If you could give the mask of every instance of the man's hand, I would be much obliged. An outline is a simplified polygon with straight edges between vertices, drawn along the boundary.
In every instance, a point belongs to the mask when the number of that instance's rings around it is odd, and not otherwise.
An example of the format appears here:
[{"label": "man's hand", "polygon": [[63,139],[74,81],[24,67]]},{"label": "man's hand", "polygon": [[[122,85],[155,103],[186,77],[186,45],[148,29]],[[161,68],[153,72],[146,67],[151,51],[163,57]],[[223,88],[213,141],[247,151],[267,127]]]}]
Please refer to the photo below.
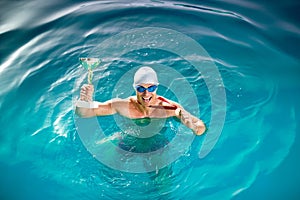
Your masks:
[{"label": "man's hand", "polygon": [[184,110],[179,108],[178,107],[175,111],[175,115],[181,120],[181,122],[191,129],[192,129],[195,134],[197,135],[201,135],[205,132],[206,128],[206,127],[202,120],[199,119],[194,116],[191,115],[191,114]]},{"label": "man's hand", "polygon": [[202,120],[199,119],[198,121],[194,123],[194,126],[193,130],[196,135],[202,135],[206,130],[205,124],[204,124]]},{"label": "man's hand", "polygon": [[93,97],[94,89],[93,85],[89,84],[85,84],[81,87],[80,96],[80,100],[89,102],[93,101]]}]

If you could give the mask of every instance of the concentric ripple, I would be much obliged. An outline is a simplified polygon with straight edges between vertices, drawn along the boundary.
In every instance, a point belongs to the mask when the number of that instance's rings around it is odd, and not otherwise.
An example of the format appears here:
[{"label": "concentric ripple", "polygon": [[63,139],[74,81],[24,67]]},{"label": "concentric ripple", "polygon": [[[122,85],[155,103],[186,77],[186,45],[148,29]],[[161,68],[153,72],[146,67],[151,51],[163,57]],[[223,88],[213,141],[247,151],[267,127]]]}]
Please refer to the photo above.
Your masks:
[{"label": "concentric ripple", "polygon": [[[272,173],[289,154],[296,136],[296,109],[294,101],[287,101],[284,94],[292,88],[299,89],[299,51],[293,51],[294,47],[281,41],[290,38],[299,43],[300,26],[293,21],[290,13],[280,10],[276,7],[248,1],[202,2],[198,4],[174,1],[130,1],[126,4],[118,1],[89,1],[85,3],[35,0],[23,2],[16,1],[0,3],[2,10],[0,16],[1,63],[0,72],[0,111],[1,115],[0,152],[1,185],[0,191],[6,199],[31,199],[36,197],[46,199],[121,199],[229,199],[238,198],[240,193],[252,186],[260,175]],[[78,98],[81,85],[86,83],[86,71],[79,65],[78,57],[100,56],[105,62],[94,71],[95,89],[95,99],[101,101],[124,96],[120,88],[129,86],[117,81],[126,73],[142,64],[162,66],[175,71],[182,76],[169,82],[158,89],[159,93],[186,106],[188,110],[202,118],[206,124],[210,124],[214,116],[222,113],[222,109],[213,109],[212,99],[220,104],[226,100],[226,114],[225,123],[215,123],[211,130],[216,126],[222,131],[213,149],[204,157],[199,157],[200,150],[205,141],[206,136],[194,137],[189,147],[183,141],[178,143],[177,147],[181,153],[180,157],[163,167],[146,173],[132,173],[110,168],[96,159],[95,155],[90,153],[78,133],[74,111],[74,100]],[[194,40],[206,50],[219,73],[220,77],[207,73],[199,72],[187,58],[165,49],[155,49],[155,46],[168,45],[167,41],[153,40],[153,46],[133,50],[117,56],[108,53],[109,47],[101,44],[111,38],[115,38],[113,44],[117,47],[124,44],[122,38],[112,36],[135,29],[141,29],[150,27],[173,30]],[[99,139],[95,130],[93,147],[110,143],[115,146],[120,145],[124,151],[130,152],[140,148],[132,137],[125,138],[130,144],[119,143],[120,138],[126,137],[127,126],[117,127],[120,119],[113,116],[105,116],[96,119],[108,137]],[[161,131],[159,148],[164,148],[178,135],[186,139],[193,134],[174,119],[166,119]],[[183,90],[181,99],[170,89],[183,82],[187,83],[191,90],[195,94],[196,104],[191,103],[191,93],[182,95],[188,90]],[[115,148],[107,149],[102,155],[109,157],[116,153]],[[213,94],[205,80],[220,83],[215,85]],[[219,89],[225,89],[226,99],[217,98]],[[15,193],[15,187],[20,188],[20,193]],[[158,150],[149,147],[148,151]],[[290,8],[284,4],[282,8]],[[145,142],[142,138],[137,142]]]}]

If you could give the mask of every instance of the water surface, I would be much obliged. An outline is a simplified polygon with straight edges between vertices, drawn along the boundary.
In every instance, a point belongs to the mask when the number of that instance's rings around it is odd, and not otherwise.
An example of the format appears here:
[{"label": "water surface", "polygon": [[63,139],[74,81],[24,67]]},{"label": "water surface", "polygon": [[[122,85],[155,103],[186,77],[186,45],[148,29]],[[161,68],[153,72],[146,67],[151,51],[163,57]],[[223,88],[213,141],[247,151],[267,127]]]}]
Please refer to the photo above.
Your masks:
[{"label": "water surface", "polygon": [[[300,167],[298,160],[299,154],[299,107],[300,98],[299,33],[299,4],[295,1],[279,1],[271,3],[248,1],[137,1],[91,1],[53,1],[49,2],[37,1],[2,1],[0,19],[0,63],[0,111],[1,115],[0,150],[0,199],[118,199],[122,198],[131,199],[245,199],[297,199],[300,177],[296,170]],[[226,118],[218,141],[211,152],[202,159],[198,154],[205,137],[196,137],[188,149],[183,142],[177,146],[183,149],[182,156],[163,169],[147,173],[130,173],[111,169],[93,157],[81,140],[76,127],[73,105],[74,98],[78,97],[80,86],[86,82],[86,71],[79,65],[78,58],[92,55],[102,51],[98,45],[117,34],[134,29],[149,27],[163,28],[177,31],[195,40],[207,51],[220,73],[226,94]],[[191,105],[191,94],[179,93],[181,103],[204,120],[209,125],[213,114],[211,100],[216,94],[211,94],[204,79],[213,80],[217,77],[205,77],[188,62],[174,53],[150,47],[129,52],[117,58],[105,57],[112,61],[96,69],[94,75],[97,80],[95,98],[101,102],[124,94],[113,91],[122,75],[143,63],[154,63],[170,67],[183,76],[187,84],[196,95],[197,105]],[[169,119],[164,122],[164,131],[168,137],[161,137],[158,141],[163,141],[158,147],[164,147],[177,134],[192,136],[191,132],[177,128],[179,122]],[[121,130],[114,130],[117,119],[113,116],[97,118],[108,136]],[[165,84],[157,92],[173,100],[178,100]],[[122,148],[128,151],[135,146],[134,142]],[[122,44],[123,40],[115,40],[114,45]],[[114,145],[118,143],[116,138],[111,138]],[[150,148],[143,151],[156,151]]]}]

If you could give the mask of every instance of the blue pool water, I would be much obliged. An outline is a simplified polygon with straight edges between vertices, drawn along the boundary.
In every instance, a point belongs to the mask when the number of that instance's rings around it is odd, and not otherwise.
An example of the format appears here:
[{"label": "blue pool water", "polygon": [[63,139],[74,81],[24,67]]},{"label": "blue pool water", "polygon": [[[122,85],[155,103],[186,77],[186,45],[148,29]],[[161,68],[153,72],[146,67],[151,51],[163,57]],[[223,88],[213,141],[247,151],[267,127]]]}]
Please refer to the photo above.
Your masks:
[{"label": "blue pool water", "polygon": [[[125,1],[58,1],[30,0],[26,1],[1,1],[0,26],[0,114],[0,199],[7,200],[32,199],[218,199],[299,199],[300,174],[297,172],[300,166],[299,158],[300,148],[299,128],[300,76],[300,32],[298,12],[300,5],[297,1],[277,1],[272,3],[256,1]],[[94,119],[79,119],[74,113],[73,102],[78,97],[80,86],[86,82],[86,72],[79,64],[79,57],[97,56],[104,61],[94,72],[95,100],[104,101],[114,97],[133,95],[131,78],[135,69],[143,63],[155,67],[161,83],[158,93],[180,103],[188,110],[202,119],[209,126],[205,136],[194,137],[191,132],[174,119],[156,120],[128,121],[120,116],[107,116]],[[141,163],[131,155],[144,155],[152,152],[156,153],[160,149],[176,154],[159,156],[158,168],[142,171],[149,163]],[[162,128],[149,138],[137,138],[135,134],[140,134],[134,127],[144,130],[150,123]],[[132,156],[124,160],[118,153],[118,149]],[[192,56],[201,55],[200,63]],[[82,129],[82,124],[87,124],[87,129]],[[100,127],[93,127],[94,122]]]}]

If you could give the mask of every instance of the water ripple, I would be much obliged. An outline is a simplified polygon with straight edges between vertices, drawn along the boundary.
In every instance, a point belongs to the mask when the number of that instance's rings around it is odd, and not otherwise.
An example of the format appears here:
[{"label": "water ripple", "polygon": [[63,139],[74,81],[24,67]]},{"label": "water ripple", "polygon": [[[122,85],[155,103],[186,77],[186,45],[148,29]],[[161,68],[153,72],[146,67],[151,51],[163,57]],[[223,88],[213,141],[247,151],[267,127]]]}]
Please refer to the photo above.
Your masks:
[{"label": "water ripple", "polygon": [[[295,139],[296,121],[295,108],[282,99],[281,82],[273,79],[285,74],[282,69],[282,62],[291,74],[284,80],[298,76],[298,57],[283,40],[293,38],[296,46],[300,32],[299,25],[289,21],[286,15],[277,16],[274,8],[248,1],[203,2],[198,4],[172,1],[128,1],[128,5],[120,1],[90,1],[78,3],[53,1],[43,2],[37,0],[25,2],[13,1],[10,5],[6,5],[1,14],[0,37],[6,44],[0,50],[10,49],[1,57],[0,78],[0,111],[6,115],[1,120],[2,130],[0,136],[0,161],[10,166],[27,162],[31,163],[32,173],[43,181],[58,183],[62,189],[54,195],[59,199],[85,197],[92,200],[97,197],[118,199],[122,196],[129,199],[141,199],[147,196],[153,199],[194,199],[200,196],[204,199],[228,199],[236,197],[251,186],[260,174],[272,172],[287,156]],[[226,92],[227,107],[226,122],[221,136],[214,150],[205,158],[199,159],[197,154],[204,138],[196,138],[190,148],[170,166],[150,173],[132,174],[110,169],[97,161],[85,148],[80,140],[74,122],[74,100],[78,99],[80,86],[86,82],[86,71],[79,65],[78,58],[89,55],[93,52],[105,51],[105,49],[96,49],[97,45],[109,37],[122,31],[145,26],[172,28],[188,35],[204,46],[219,70]],[[197,95],[204,120],[209,124],[211,112],[211,96],[204,81],[201,73],[194,73],[192,66],[180,57],[167,52],[154,50],[158,43],[169,44],[165,41],[154,41],[148,48],[117,57],[110,55],[103,59],[112,61],[97,68],[94,73],[98,82],[95,97],[100,101],[109,99],[117,78],[139,63],[150,64],[160,64],[172,67],[186,78]],[[75,191],[89,191],[88,198],[85,193]],[[115,124],[110,124],[108,130],[113,129]],[[16,41],[8,40],[12,34]],[[167,89],[164,94],[173,96]],[[116,40],[115,45],[124,42]],[[213,80],[217,77],[205,77]],[[189,103],[187,97],[183,103]],[[181,79],[174,79],[172,84]]]}]

